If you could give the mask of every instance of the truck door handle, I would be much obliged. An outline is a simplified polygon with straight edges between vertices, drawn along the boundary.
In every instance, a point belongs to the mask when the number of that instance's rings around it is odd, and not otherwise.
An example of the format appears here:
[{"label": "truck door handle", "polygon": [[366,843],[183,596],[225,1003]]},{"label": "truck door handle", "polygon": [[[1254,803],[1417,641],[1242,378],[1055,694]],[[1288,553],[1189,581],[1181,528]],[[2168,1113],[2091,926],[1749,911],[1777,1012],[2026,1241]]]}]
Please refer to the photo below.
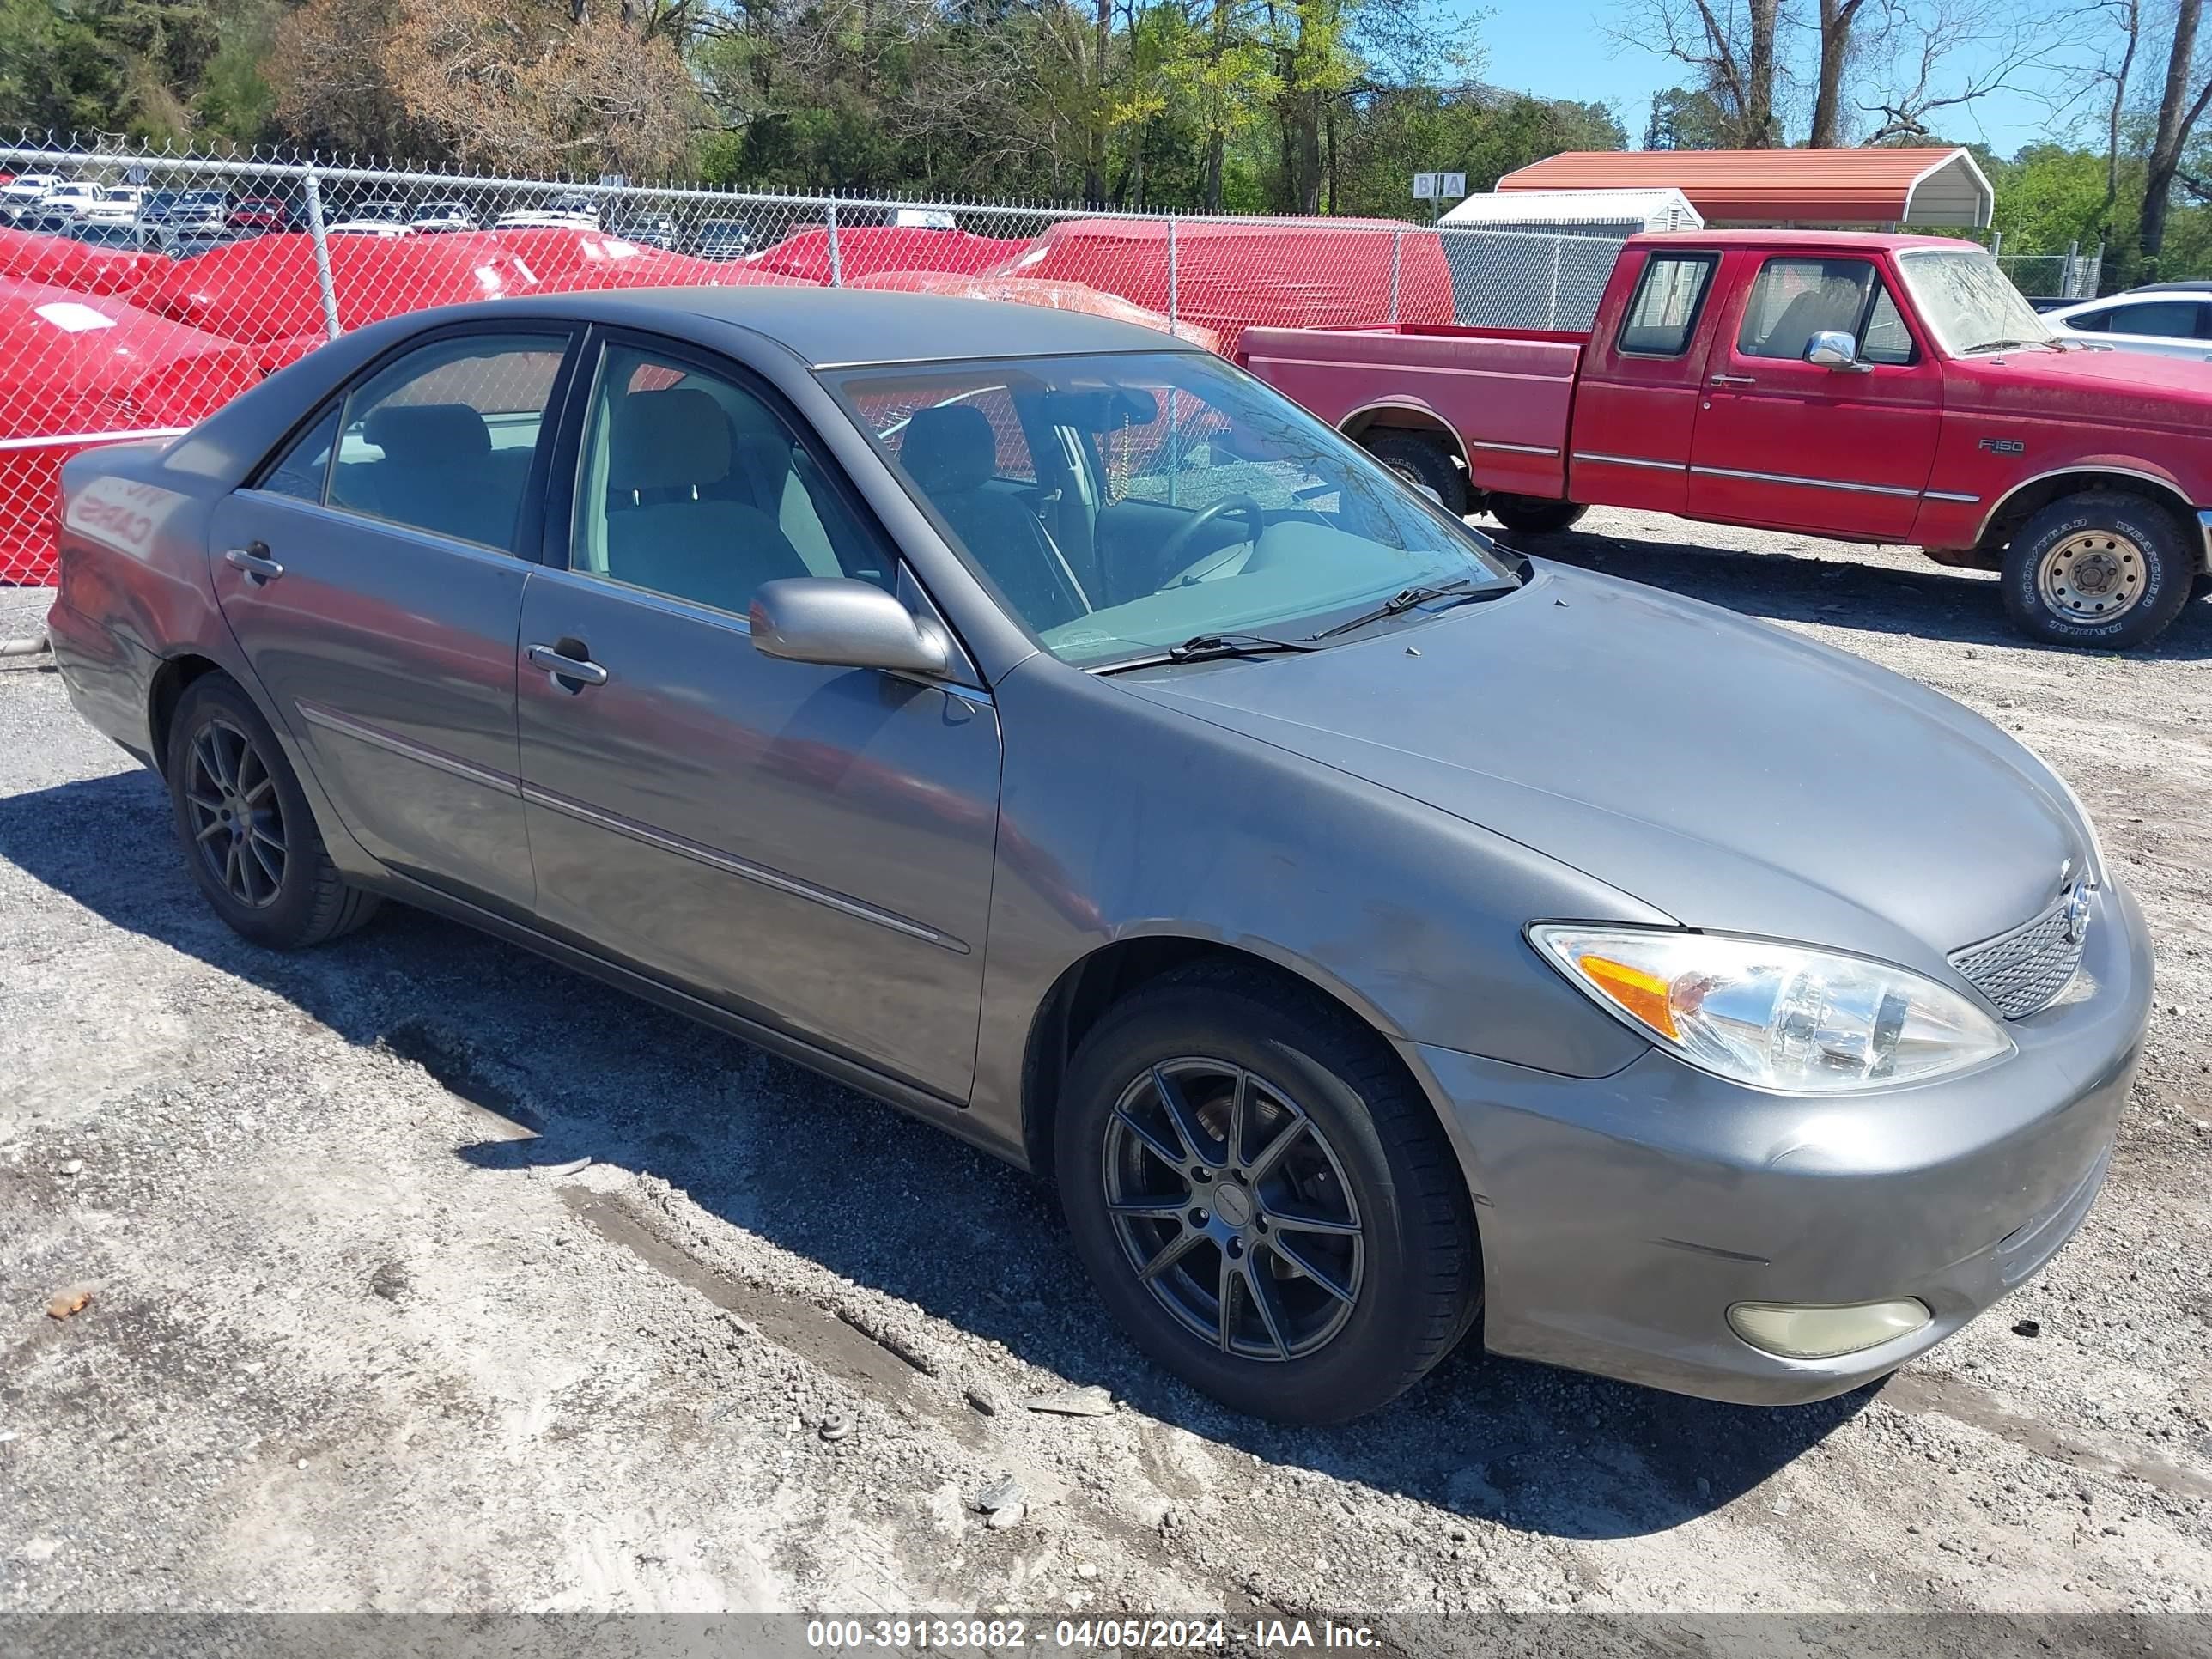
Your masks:
[{"label": "truck door handle", "polygon": [[234,548],[226,551],[224,557],[227,563],[246,574],[247,580],[258,587],[284,574],[284,566],[268,556],[269,550],[265,544],[257,541],[244,548]]},{"label": "truck door handle", "polygon": [[[531,665],[546,672],[561,689],[574,693],[586,688],[605,685],[610,678],[607,669],[582,654],[570,655],[551,645],[538,644],[528,647],[525,657]],[[584,648],[574,642],[565,641],[560,642],[580,653]]]},{"label": "truck door handle", "polygon": [[1710,375],[1708,384],[1713,386],[1751,386],[1756,384],[1755,377],[1721,373]]}]

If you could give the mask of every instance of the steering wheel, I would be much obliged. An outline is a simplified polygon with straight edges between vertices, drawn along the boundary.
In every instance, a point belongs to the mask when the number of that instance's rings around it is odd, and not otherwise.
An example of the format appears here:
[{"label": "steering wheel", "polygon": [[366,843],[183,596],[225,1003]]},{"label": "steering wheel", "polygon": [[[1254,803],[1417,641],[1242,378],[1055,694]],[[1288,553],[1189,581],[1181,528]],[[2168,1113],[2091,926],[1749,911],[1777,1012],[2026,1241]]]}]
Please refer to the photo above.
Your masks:
[{"label": "steering wheel", "polygon": [[[1161,563],[1170,569],[1200,532],[1215,520],[1231,513],[1243,515],[1251,526],[1252,533],[1245,541],[1255,545],[1265,531],[1265,510],[1256,500],[1244,494],[1221,498],[1195,514],[1171,536],[1162,550]],[[1161,585],[1160,590],[1194,584],[1214,575],[1245,543],[1240,542],[1228,549],[1210,553],[1194,563],[1177,570],[1177,574]]]}]

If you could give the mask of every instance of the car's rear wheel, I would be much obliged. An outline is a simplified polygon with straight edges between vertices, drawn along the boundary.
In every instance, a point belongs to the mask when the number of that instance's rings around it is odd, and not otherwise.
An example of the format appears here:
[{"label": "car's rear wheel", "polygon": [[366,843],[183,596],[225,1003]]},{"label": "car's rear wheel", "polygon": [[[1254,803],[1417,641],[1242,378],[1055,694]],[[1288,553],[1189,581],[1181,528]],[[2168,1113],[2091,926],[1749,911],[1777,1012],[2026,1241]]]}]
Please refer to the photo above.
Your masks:
[{"label": "car's rear wheel", "polygon": [[189,685],[170,721],[166,767],[178,832],[191,875],[219,916],[241,936],[272,948],[292,949],[319,943],[360,926],[376,908],[374,896],[347,885],[328,854],[301,787],[266,720],[241,689],[224,676],[210,673]]},{"label": "car's rear wheel", "polygon": [[1457,517],[1467,512],[1467,482],[1445,441],[1419,432],[1388,428],[1370,430],[1360,441],[1376,460],[1410,483],[1432,490],[1444,509]]},{"label": "car's rear wheel", "polygon": [[1589,511],[1586,506],[1568,501],[1494,492],[1486,499],[1486,510],[1506,529],[1525,534],[1550,534],[1565,531],[1578,521]]},{"label": "car's rear wheel", "polygon": [[1067,1073],[1055,1144],[1059,1188],[1078,1249],[1112,1314],[1145,1352],[1177,1376],[1237,1409],[1278,1421],[1338,1422],[1382,1405],[1420,1377],[1465,1334],[1479,1305],[1479,1267],[1472,1212],[1450,1149],[1427,1103],[1382,1042],[1323,1000],[1240,970],[1209,969],[1156,982],[1107,1013],[1082,1044]]},{"label": "car's rear wheel", "polygon": [[2008,615],[2016,629],[2032,637],[2056,645],[2124,649],[2147,644],[2162,632],[2186,604],[2198,561],[2172,513],[2142,496],[2092,490],[2056,501],[2030,518],[2013,538],[2003,561],[2002,589]]}]

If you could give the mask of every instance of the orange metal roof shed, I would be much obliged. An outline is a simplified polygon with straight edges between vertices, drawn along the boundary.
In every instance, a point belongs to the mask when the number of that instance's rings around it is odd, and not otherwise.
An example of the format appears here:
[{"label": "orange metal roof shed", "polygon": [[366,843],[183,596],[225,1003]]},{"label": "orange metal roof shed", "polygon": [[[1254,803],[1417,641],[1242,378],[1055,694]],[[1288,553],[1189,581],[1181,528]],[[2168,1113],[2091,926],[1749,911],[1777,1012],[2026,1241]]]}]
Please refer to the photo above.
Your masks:
[{"label": "orange metal roof shed", "polygon": [[1925,225],[1987,227],[1993,210],[1993,190],[1967,149],[1886,148],[1684,151],[1563,152],[1503,177],[1498,191],[1675,187],[1711,225]]}]

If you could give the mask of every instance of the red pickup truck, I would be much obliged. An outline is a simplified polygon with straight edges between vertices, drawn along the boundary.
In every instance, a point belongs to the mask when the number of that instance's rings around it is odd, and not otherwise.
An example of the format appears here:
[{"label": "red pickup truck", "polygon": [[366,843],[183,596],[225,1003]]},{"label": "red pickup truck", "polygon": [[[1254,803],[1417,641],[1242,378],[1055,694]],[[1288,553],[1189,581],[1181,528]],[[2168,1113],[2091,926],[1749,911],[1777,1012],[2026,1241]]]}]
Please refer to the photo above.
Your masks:
[{"label": "red pickup truck", "polygon": [[1252,327],[1240,339],[1239,361],[1460,512],[1486,510],[1509,528],[1532,533],[1565,529],[1595,503],[1860,541],[1917,544],[1939,562],[2002,571],[2005,605],[2015,627],[2050,643],[2118,648],[2147,643],[2178,615],[2212,557],[2212,364],[2081,346],[2054,337],[1982,249],[1960,240],[1895,235],[1756,231],[1638,235],[1624,246],[1588,333],[1479,330],[1429,324],[1327,329]]}]

